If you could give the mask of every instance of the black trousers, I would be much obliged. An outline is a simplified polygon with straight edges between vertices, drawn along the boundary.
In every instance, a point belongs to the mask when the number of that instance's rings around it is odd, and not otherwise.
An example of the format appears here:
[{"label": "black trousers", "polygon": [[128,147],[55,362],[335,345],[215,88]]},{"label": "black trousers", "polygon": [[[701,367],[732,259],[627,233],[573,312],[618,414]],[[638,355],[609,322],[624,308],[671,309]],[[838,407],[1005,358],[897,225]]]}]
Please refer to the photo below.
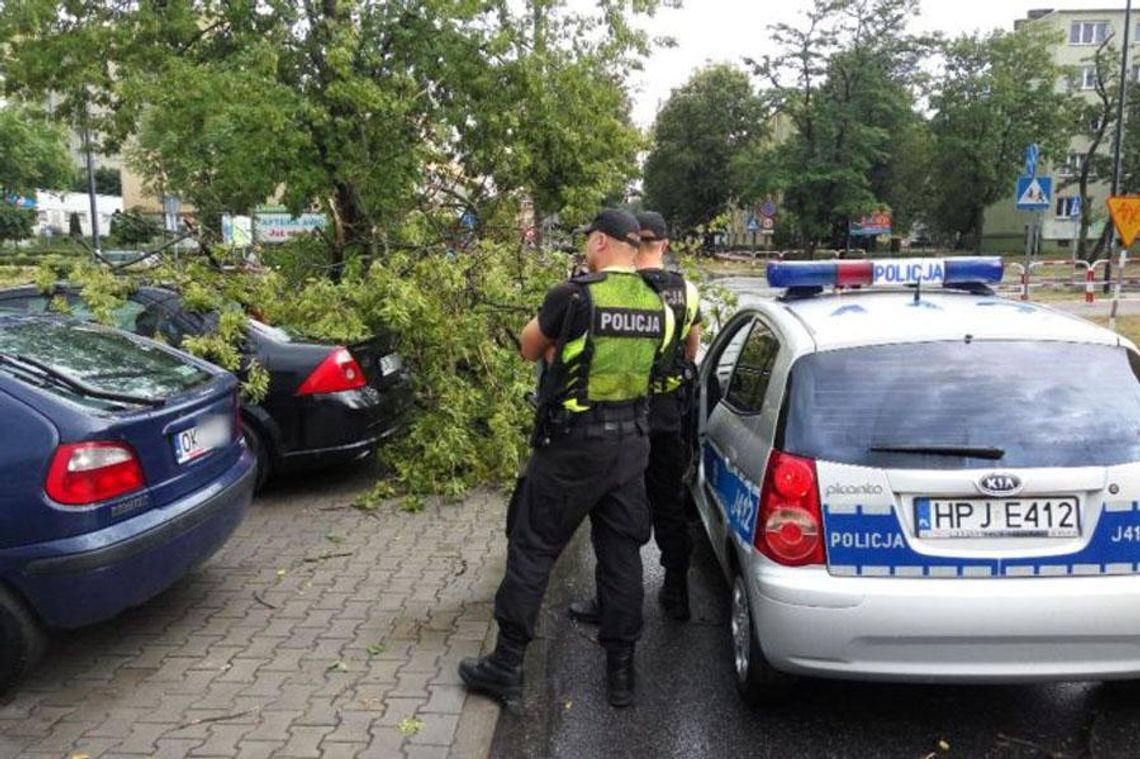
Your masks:
[{"label": "black trousers", "polygon": [[585,517],[591,518],[591,537],[597,559],[596,580],[602,612],[599,641],[608,648],[619,648],[635,644],[642,631],[643,577],[640,549],[650,538],[651,527],[644,475],[650,448],[646,423],[625,422],[606,432],[601,425],[586,426],[535,450],[529,463],[509,541],[506,573],[495,597],[495,615],[502,637],[523,646],[534,638],[537,619],[554,564]]},{"label": "black trousers", "polygon": [[688,569],[693,547],[686,514],[683,477],[690,461],[691,445],[685,438],[687,409],[683,390],[653,396],[650,411],[651,444],[645,479],[652,518],[654,538],[661,552],[660,564],[670,573],[684,574]]},{"label": "black trousers", "polygon": [[651,433],[648,465],[645,474],[645,480],[652,518],[653,534],[661,553],[660,562],[667,572],[684,574],[689,568],[693,545],[686,514],[683,477],[689,462],[690,449],[679,429],[668,431]]}]

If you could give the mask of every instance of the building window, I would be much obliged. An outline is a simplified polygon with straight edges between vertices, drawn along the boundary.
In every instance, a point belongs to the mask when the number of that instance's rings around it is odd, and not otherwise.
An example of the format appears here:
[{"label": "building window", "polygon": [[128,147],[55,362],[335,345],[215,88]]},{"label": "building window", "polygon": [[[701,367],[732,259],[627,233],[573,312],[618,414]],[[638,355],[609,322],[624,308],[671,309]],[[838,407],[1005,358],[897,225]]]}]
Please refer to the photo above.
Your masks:
[{"label": "building window", "polygon": [[1058,197],[1056,203],[1056,214],[1057,218],[1073,218],[1079,216],[1081,211],[1080,201],[1079,197]]},{"label": "building window", "polygon": [[1132,79],[1136,82],[1140,82],[1140,64],[1132,66]]},{"label": "building window", "polygon": [[1097,86],[1098,80],[1097,71],[1095,66],[1085,66],[1081,69],[1080,86],[1080,90],[1093,90]]},{"label": "building window", "polygon": [[1109,23],[1105,21],[1076,21],[1071,24],[1069,45],[1099,45],[1107,39],[1109,34]]},{"label": "building window", "polygon": [[1085,155],[1078,152],[1070,152],[1065,161],[1058,168],[1058,174],[1063,177],[1073,177],[1081,172],[1085,159]]}]

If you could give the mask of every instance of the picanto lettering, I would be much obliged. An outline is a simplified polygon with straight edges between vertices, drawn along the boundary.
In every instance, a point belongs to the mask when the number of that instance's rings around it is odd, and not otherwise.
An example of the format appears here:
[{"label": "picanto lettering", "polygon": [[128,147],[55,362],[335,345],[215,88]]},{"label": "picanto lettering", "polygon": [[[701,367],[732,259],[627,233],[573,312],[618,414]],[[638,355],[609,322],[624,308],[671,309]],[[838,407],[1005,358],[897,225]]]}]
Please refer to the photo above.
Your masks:
[{"label": "picanto lettering", "polygon": [[881,495],[883,492],[883,487],[869,482],[868,484],[856,485],[832,484],[827,486],[826,493],[827,496],[842,495]]}]

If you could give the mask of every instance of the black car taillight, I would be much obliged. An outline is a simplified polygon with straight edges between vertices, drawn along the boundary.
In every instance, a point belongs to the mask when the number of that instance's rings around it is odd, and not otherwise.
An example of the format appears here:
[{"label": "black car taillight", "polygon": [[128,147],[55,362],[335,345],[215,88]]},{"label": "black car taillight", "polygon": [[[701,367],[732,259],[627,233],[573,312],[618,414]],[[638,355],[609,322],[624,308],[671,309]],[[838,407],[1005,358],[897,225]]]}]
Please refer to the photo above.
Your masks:
[{"label": "black car taillight", "polygon": [[307,395],[329,393],[362,388],[366,383],[363,370],[349,351],[343,347],[337,347],[319,364],[300,386],[297,395]]}]

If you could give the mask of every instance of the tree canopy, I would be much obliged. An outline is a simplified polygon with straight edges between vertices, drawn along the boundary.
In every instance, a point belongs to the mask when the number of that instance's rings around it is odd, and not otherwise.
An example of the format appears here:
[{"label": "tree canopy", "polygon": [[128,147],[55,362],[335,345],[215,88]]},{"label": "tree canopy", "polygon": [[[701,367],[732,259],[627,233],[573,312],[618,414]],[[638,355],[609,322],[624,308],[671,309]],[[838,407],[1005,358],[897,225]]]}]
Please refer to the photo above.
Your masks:
[{"label": "tree canopy", "polygon": [[222,210],[244,211],[274,195],[295,211],[316,205],[331,214],[334,264],[351,251],[377,252],[400,242],[407,215],[429,202],[454,204],[457,218],[468,209],[483,223],[514,218],[519,192],[531,197],[539,214],[585,215],[605,197],[622,191],[635,174],[640,137],[630,121],[624,78],[647,50],[648,39],[631,23],[635,15],[655,12],[661,0],[602,0],[581,13],[565,0],[326,0],[302,3],[268,0],[256,4],[218,0],[140,0],[134,3],[77,3],[66,0],[8,0],[0,11],[0,37],[8,49],[0,76],[7,91],[39,97],[54,92],[59,117],[75,124],[89,119],[106,151],[122,148],[152,186],[190,201],[211,227]]},{"label": "tree canopy", "polygon": [[71,185],[75,172],[67,147],[65,130],[45,117],[18,104],[0,108],[0,202],[9,194],[33,196],[36,189],[65,189]]},{"label": "tree canopy", "polygon": [[730,201],[740,198],[745,189],[738,167],[746,155],[760,148],[767,131],[767,114],[763,103],[756,94],[746,73],[732,65],[720,64],[699,71],[683,86],[673,93],[658,115],[653,131],[653,146],[645,164],[645,203],[682,228],[696,227],[723,212]]},{"label": "tree canopy", "polygon": [[1072,96],[1057,86],[1065,72],[1054,63],[1051,46],[1056,42],[1048,32],[1027,24],[1017,31],[964,36],[947,43],[945,50],[946,73],[931,101],[935,112],[932,122],[936,158],[933,168],[936,202],[929,213],[933,227],[957,238],[960,246],[978,246],[984,225],[985,208],[1009,195],[1024,164],[1024,148],[1033,142],[1040,145],[1043,160],[1057,165],[1067,159],[1070,135],[1075,132],[1077,105]]}]

